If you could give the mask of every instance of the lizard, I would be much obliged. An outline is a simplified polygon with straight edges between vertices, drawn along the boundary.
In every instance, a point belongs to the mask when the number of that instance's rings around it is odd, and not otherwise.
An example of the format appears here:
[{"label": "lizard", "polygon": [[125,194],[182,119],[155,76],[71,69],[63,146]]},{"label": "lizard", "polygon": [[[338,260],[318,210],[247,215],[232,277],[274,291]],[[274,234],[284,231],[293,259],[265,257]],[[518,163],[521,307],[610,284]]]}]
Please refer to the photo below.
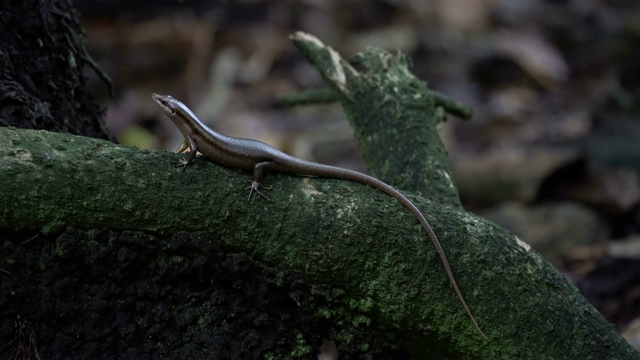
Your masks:
[{"label": "lizard", "polygon": [[152,97],[161,109],[180,131],[185,138],[182,144],[175,153],[182,153],[188,149],[189,153],[185,158],[181,159],[179,165],[186,166],[192,163],[198,152],[216,163],[234,168],[253,170],[254,176],[250,188],[250,195],[255,192],[266,198],[259,190],[264,176],[268,171],[275,171],[301,175],[321,177],[352,181],[372,187],[395,199],[405,207],[420,223],[428,235],[438,254],[447,274],[449,280],[466,312],[480,334],[486,338],[467,305],[454,277],[446,256],[438,239],[430,225],[417,207],[406,197],[389,185],[369,175],[348,169],[304,160],[287,154],[265,143],[256,140],[226,136],[215,131],[204,124],[188,107],[178,100],[168,95],[161,95],[153,93]]}]

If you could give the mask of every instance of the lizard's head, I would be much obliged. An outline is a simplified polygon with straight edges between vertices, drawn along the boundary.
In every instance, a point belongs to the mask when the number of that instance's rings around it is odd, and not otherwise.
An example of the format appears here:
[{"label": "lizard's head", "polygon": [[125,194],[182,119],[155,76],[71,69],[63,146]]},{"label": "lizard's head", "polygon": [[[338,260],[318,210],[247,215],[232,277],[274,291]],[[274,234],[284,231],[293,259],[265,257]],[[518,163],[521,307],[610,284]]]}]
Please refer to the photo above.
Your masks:
[{"label": "lizard's head", "polygon": [[168,117],[186,137],[192,131],[192,129],[199,121],[195,115],[191,111],[188,107],[178,100],[168,95],[161,95],[153,93],[152,96],[153,99]]},{"label": "lizard's head", "polygon": [[178,110],[179,105],[183,105],[179,101],[168,95],[160,95],[153,92],[152,97],[153,99],[166,114],[170,117],[174,116]]}]

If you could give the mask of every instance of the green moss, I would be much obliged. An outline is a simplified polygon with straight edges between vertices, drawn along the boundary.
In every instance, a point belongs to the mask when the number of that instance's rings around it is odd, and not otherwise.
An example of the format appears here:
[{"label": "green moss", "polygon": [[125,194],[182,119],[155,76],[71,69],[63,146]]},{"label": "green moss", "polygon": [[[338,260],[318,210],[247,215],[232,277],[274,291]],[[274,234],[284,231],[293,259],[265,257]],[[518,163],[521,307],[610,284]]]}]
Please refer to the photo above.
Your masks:
[{"label": "green moss", "polygon": [[312,350],[302,334],[298,332],[295,335],[295,343],[294,347],[291,351],[291,359],[307,359],[312,355]]}]

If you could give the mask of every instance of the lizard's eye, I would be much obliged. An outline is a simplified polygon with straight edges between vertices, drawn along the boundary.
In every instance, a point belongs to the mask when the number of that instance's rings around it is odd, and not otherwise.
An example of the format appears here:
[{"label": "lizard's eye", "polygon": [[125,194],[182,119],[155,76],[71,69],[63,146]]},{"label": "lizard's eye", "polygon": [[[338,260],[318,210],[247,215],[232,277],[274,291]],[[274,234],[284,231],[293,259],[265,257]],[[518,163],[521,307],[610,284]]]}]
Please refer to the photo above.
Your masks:
[{"label": "lizard's eye", "polygon": [[175,111],[172,105],[169,101],[165,99],[161,99],[161,103],[166,109],[172,111],[170,112],[175,113]]}]

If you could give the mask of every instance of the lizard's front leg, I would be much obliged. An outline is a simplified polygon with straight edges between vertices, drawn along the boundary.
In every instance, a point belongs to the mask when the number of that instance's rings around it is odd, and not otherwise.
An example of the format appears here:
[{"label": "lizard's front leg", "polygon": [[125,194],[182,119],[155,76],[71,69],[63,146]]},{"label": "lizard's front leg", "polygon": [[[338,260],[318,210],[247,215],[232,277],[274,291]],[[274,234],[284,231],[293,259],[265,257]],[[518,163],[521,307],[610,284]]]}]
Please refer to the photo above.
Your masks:
[{"label": "lizard's front leg", "polygon": [[185,137],[184,141],[180,148],[175,151],[179,154],[183,152],[189,147],[189,153],[185,159],[181,159],[177,165],[177,166],[181,166],[185,167],[190,164],[194,160],[198,150],[195,141],[190,137]]},{"label": "lizard's front leg", "polygon": [[275,166],[275,163],[271,161],[266,161],[258,163],[254,166],[254,178],[250,188],[249,201],[251,198],[251,196],[254,191],[261,196],[267,200],[271,200],[265,195],[259,191],[264,175]]}]

